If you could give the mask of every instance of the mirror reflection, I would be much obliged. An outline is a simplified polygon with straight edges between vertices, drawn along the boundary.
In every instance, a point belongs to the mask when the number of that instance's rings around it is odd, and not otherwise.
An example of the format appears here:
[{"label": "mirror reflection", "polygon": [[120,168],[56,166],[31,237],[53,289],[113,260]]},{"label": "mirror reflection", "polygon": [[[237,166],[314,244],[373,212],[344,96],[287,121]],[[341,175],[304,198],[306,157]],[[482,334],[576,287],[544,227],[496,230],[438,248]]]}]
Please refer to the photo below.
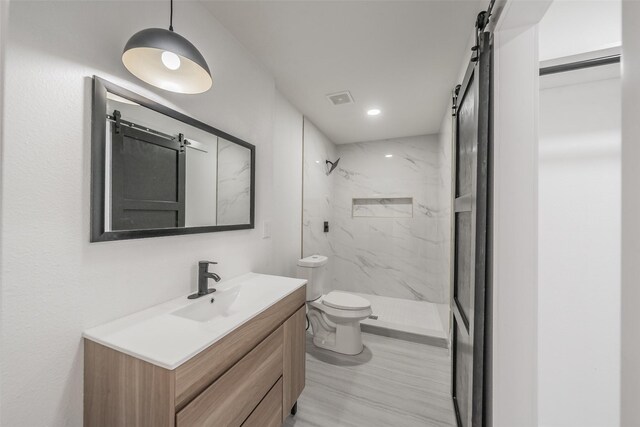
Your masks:
[{"label": "mirror reflection", "polygon": [[252,149],[159,112],[107,90],[106,95],[104,171],[104,232],[110,232],[134,230],[245,225],[251,222]]},{"label": "mirror reflection", "polygon": [[251,161],[250,154],[246,148],[219,137],[217,153],[217,169],[218,173],[217,180],[218,187],[217,200],[217,225],[229,225],[239,223],[248,223],[250,210],[251,168]]}]

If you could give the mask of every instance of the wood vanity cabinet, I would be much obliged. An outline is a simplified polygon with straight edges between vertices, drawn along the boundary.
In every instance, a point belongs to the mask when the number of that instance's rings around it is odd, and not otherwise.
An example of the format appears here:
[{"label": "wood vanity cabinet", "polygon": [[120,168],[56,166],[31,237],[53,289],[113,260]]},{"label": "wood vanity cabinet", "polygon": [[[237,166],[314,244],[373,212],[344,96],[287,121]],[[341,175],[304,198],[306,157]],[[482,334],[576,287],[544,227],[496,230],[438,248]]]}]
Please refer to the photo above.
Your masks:
[{"label": "wood vanity cabinet", "polygon": [[155,427],[167,426],[184,427],[226,427],[245,426],[280,427],[304,388],[305,378],[305,287],[302,287],[272,306],[173,370],[165,369],[89,340],[85,339],[84,425],[88,427],[144,426]]}]

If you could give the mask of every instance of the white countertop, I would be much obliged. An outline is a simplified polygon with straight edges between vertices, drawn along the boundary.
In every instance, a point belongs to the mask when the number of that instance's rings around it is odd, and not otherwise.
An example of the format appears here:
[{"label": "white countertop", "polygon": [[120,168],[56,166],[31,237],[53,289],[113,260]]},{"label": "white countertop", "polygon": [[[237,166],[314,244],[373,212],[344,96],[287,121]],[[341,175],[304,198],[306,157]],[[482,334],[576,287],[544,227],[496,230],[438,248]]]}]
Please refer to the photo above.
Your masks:
[{"label": "white countertop", "polygon": [[[248,273],[241,276],[218,283],[211,282],[210,287],[215,287],[218,291],[194,300],[189,300],[186,295],[88,330],[82,334],[85,338],[161,367],[171,370],[176,368],[268,308],[306,284],[306,280],[252,273]],[[208,321],[199,321],[173,314],[177,311],[193,313],[206,317],[215,312],[215,317]],[[214,303],[210,302],[211,298],[215,299]]]}]

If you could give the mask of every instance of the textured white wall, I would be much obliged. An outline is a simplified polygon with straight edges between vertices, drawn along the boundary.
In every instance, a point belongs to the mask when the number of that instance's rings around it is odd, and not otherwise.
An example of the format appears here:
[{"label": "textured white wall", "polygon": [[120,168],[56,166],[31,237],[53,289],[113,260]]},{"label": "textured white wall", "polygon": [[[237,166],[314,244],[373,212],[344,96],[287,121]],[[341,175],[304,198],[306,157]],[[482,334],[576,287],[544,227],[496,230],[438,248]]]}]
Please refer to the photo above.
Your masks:
[{"label": "textured white wall", "polygon": [[569,75],[565,75],[565,84],[543,89],[540,94],[539,182],[538,350],[539,426],[578,427],[613,425],[619,424],[620,343],[620,79],[616,78],[573,84]]},{"label": "textured white wall", "polygon": [[622,88],[622,268],[621,274],[622,282],[621,298],[622,302],[621,393],[621,426],[626,427],[634,427],[640,425],[640,406],[637,401],[640,394],[640,312],[640,287],[637,282],[640,275],[640,194],[638,187],[640,180],[640,120],[638,120],[638,105],[640,105],[640,25],[640,2],[625,0],[622,5],[623,53]]},{"label": "textured white wall", "polygon": [[[177,2],[174,28],[198,46],[211,65],[215,85],[210,92],[197,96],[169,94],[142,84],[124,70],[119,58],[127,38],[142,28],[167,25],[167,9],[150,2],[21,2],[11,3],[6,79],[2,92],[4,104],[12,106],[4,111],[4,152],[2,170],[2,266],[1,323],[2,391],[0,424],[8,426],[82,426],[82,330],[186,293],[195,288],[196,262],[200,259],[214,259],[220,262],[216,270],[224,279],[249,271],[280,273],[282,264],[274,262],[271,239],[261,239],[260,224],[290,207],[274,205],[273,182],[283,180],[272,167],[273,106],[275,90],[272,78],[198,2]],[[91,80],[94,73],[156,100],[167,103],[257,146],[257,229],[218,233],[89,244],[90,126]],[[300,239],[299,232],[290,239]]]}]

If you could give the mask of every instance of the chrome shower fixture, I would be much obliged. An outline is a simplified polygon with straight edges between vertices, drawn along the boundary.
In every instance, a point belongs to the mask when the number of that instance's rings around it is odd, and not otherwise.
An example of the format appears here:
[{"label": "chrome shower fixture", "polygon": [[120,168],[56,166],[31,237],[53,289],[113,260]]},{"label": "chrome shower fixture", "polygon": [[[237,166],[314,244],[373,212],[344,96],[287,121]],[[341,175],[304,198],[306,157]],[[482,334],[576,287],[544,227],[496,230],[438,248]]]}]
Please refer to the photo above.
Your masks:
[{"label": "chrome shower fixture", "polygon": [[330,175],[337,166],[340,160],[340,158],[339,158],[334,162],[332,162],[328,160],[326,160],[326,165],[330,165],[330,169],[326,172],[327,176]]}]

